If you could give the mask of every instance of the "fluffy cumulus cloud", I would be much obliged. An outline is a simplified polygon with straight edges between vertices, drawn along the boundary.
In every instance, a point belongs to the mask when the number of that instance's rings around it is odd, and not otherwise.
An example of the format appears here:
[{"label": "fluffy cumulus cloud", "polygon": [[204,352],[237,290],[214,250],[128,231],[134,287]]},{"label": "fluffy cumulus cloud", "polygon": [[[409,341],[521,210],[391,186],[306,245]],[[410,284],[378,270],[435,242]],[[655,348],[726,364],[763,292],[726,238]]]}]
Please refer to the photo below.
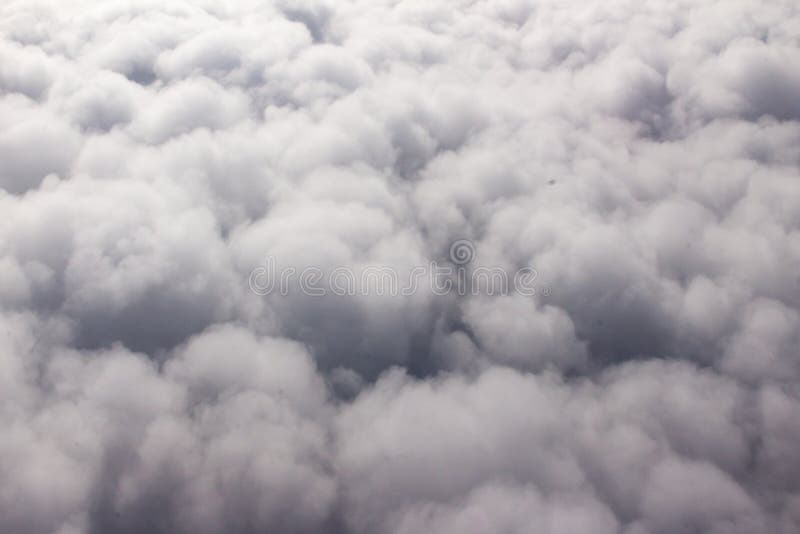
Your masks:
[{"label": "fluffy cumulus cloud", "polygon": [[[89,1],[7,0],[0,4],[0,514],[0,532],[13,534],[282,533],[378,534],[506,532],[524,534],[800,533],[800,8],[794,0],[459,0]],[[525,273],[531,286],[492,289],[503,273]],[[387,272],[418,283],[414,290],[380,287]],[[431,268],[454,266],[448,292]],[[452,252],[455,241],[467,245],[468,262]],[[475,291],[461,291],[466,276],[479,282]],[[339,291],[354,281],[369,282],[358,291]]]}]

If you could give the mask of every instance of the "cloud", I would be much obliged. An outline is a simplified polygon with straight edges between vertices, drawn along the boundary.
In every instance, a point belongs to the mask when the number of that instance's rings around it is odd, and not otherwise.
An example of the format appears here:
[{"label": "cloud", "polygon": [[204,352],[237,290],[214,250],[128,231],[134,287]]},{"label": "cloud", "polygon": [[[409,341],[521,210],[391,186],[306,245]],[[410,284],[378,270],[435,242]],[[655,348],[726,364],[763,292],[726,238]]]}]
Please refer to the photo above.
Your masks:
[{"label": "cloud", "polygon": [[0,110],[3,121],[2,132],[0,136],[0,154],[2,161],[0,168],[3,189],[12,193],[21,193],[37,187],[49,174],[66,175],[80,148],[81,138],[70,126],[56,116],[17,95],[9,95],[0,102]]},{"label": "cloud", "polygon": [[[385,377],[342,414],[339,425],[343,441],[340,457],[345,496],[354,531],[396,531],[399,525],[413,524],[426,531],[447,532],[458,530],[464,515],[492,525],[520,522],[512,531],[552,531],[558,523],[548,526],[548,516],[569,505],[581,508],[571,528],[584,533],[603,526],[613,533],[625,524],[631,531],[668,532],[687,527],[704,531],[770,531],[769,518],[746,489],[765,473],[750,472],[751,448],[763,429],[746,424],[747,417],[760,417],[759,401],[735,382],[686,364],[653,362],[622,366],[594,381],[565,382],[550,374],[538,377],[493,369],[472,380],[454,377],[431,383],[410,381],[398,373]],[[532,509],[543,505],[546,511],[536,523],[530,516],[514,517],[501,504],[481,500],[498,492],[497,485],[514,495],[500,501],[506,505],[515,498],[533,498]],[[527,507],[521,506],[517,513],[527,513]]]},{"label": "cloud", "polygon": [[[682,532],[800,532],[799,347],[800,93],[797,8],[789,2],[471,1],[294,1],[216,3],[79,1],[67,3],[8,1],[0,10],[0,425],[0,532],[74,534],[143,532],[436,533],[494,531],[647,534]],[[248,286],[252,273],[274,260],[278,275],[310,268],[359,276],[377,267],[407,281],[417,267],[456,266],[449,249],[456,240],[470,240],[476,254],[461,274],[534,272],[535,292],[435,294],[428,271],[410,294],[336,294],[330,278],[320,278],[321,297],[294,289],[259,295]]]}]

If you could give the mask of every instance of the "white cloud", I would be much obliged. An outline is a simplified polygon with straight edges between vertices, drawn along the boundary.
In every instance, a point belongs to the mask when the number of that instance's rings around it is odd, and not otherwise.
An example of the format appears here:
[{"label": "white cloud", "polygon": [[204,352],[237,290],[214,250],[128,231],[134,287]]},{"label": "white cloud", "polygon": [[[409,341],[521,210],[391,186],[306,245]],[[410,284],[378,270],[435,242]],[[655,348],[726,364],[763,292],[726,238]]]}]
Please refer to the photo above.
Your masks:
[{"label": "white cloud", "polygon": [[[131,2],[10,0],[0,6],[0,419],[0,531],[30,533],[225,532],[621,532],[795,532],[800,529],[799,436],[800,233],[800,56],[796,50],[800,13],[786,1],[417,1]],[[536,270],[537,295],[436,295],[424,289],[406,296],[256,295],[248,289],[248,275],[271,255],[280,267],[363,270],[380,265],[406,277],[415,267],[447,262],[451,242],[469,238],[478,252],[472,267]]]}]

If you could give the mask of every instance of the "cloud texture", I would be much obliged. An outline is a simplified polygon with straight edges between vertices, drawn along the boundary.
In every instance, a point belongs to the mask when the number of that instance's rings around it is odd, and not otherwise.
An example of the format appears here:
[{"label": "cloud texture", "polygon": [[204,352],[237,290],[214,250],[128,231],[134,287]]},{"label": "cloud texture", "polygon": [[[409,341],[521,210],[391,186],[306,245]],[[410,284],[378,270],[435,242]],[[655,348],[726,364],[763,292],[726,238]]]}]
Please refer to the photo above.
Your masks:
[{"label": "cloud texture", "polygon": [[[61,2],[9,0],[0,5],[0,469],[0,532],[17,534],[220,533],[440,534],[502,532],[525,534],[800,533],[800,48],[800,7],[792,0],[457,0],[350,0]],[[270,255],[285,269],[389,267],[401,273],[447,258],[449,245],[460,238],[476,244],[476,266],[537,270],[537,295],[356,295],[255,294],[248,286],[249,274]]]}]

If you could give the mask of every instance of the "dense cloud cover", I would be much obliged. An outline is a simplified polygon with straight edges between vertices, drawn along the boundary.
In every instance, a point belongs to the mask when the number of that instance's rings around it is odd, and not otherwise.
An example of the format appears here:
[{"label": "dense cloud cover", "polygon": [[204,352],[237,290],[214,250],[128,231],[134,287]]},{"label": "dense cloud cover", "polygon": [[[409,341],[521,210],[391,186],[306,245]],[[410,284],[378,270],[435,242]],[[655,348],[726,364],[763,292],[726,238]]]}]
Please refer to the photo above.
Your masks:
[{"label": "dense cloud cover", "polygon": [[[12,534],[234,533],[439,534],[502,532],[555,534],[800,533],[800,7],[795,0],[472,0],[79,1],[5,0],[0,9],[0,532]],[[475,244],[473,268],[536,269],[536,294],[440,294],[424,289],[400,295],[261,294],[250,287],[251,273],[271,257],[284,269],[388,268],[406,274],[433,261],[447,263],[450,244],[462,238]]]}]

